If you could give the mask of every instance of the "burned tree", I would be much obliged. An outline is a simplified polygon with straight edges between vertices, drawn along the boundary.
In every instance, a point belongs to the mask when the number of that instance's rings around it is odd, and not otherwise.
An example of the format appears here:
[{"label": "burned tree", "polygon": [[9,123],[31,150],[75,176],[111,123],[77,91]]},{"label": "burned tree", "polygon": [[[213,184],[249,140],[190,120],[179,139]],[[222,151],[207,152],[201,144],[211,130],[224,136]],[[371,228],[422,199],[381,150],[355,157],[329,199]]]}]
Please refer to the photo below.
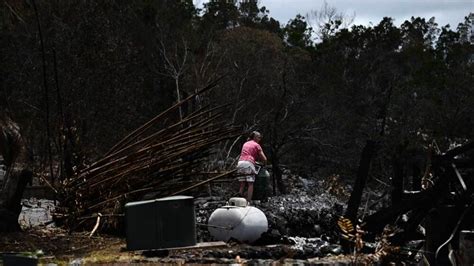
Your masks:
[{"label": "burned tree", "polygon": [[25,143],[20,133],[20,129],[18,125],[5,115],[0,117],[0,153],[3,157],[6,168],[6,173],[0,187],[0,232],[7,232],[21,230],[18,222],[18,218],[21,211],[21,199],[27,183],[32,178],[31,161],[27,151]]}]

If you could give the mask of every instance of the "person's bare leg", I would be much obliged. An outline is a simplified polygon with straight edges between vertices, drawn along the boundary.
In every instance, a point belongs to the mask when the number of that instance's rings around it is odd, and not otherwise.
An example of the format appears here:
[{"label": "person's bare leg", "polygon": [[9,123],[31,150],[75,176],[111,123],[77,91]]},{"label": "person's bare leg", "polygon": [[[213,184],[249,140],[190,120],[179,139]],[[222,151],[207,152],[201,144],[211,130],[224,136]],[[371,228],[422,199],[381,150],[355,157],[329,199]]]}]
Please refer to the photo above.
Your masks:
[{"label": "person's bare leg", "polygon": [[248,182],[248,190],[247,201],[250,203],[251,200],[253,195],[254,183],[252,182]]},{"label": "person's bare leg", "polygon": [[239,192],[240,196],[243,196],[243,192],[245,187],[245,183],[247,182],[243,181],[240,181],[240,187]]}]

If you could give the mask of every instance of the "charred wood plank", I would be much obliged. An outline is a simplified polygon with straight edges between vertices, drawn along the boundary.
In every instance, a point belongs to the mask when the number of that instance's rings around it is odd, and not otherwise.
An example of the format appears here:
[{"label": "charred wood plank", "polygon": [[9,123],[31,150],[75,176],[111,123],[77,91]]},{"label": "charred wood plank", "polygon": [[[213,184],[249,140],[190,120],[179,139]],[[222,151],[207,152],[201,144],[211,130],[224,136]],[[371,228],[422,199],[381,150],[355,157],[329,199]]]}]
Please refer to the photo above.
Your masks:
[{"label": "charred wood plank", "polygon": [[455,157],[456,156],[466,152],[474,149],[474,142],[469,142],[471,143],[468,143],[450,150],[445,153],[445,154],[441,156],[446,159],[450,159]]},{"label": "charred wood plank", "polygon": [[425,236],[417,232],[419,224],[423,221],[430,211],[430,208],[425,209],[421,209],[417,208],[412,211],[412,215],[406,223],[402,225],[403,231],[394,235],[390,240],[391,243],[395,245],[401,245],[411,240],[416,240],[423,239]]},{"label": "charred wood plank", "polygon": [[403,200],[397,204],[383,209],[369,216],[364,220],[363,229],[375,233],[381,233],[386,224],[393,223],[400,215],[416,208],[421,209],[430,209],[441,201],[446,196],[449,191],[449,180],[446,178],[441,178],[434,186],[413,196],[410,200]]}]

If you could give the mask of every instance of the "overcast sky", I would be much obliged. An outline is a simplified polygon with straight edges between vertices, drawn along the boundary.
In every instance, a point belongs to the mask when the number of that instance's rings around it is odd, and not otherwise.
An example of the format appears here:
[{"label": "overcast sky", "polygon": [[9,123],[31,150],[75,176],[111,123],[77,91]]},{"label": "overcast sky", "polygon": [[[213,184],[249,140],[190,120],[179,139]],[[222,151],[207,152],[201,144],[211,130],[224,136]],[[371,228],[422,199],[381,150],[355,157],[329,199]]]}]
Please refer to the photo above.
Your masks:
[{"label": "overcast sky", "polygon": [[[412,16],[418,16],[428,19],[434,16],[439,26],[450,24],[451,28],[455,29],[459,23],[464,21],[464,17],[474,10],[474,0],[327,0],[328,5],[337,9],[337,11],[350,15],[355,14],[354,24],[370,25],[368,23],[378,24],[384,16],[395,18],[394,24],[398,26],[408,19]],[[312,10],[319,10],[324,4],[324,0],[258,0],[261,6],[266,6],[270,11],[270,15],[285,25],[288,20],[294,18],[298,13],[304,16]],[[210,0],[194,0],[194,3],[201,7],[203,2],[207,2]],[[250,1],[248,0],[236,0],[239,1]]]},{"label": "overcast sky", "polygon": [[[439,26],[450,24],[452,28],[456,28],[459,23],[464,21],[464,17],[470,12],[474,12],[474,0],[327,0],[328,5],[335,8],[340,12],[347,14],[355,14],[354,24],[368,25],[369,23],[378,24],[384,16],[395,18],[394,25],[399,25],[412,16],[419,16],[428,19],[434,16]],[[270,15],[278,20],[282,23],[286,23],[298,13],[304,15],[311,10],[319,10],[324,4],[324,0],[259,0],[260,5],[266,6],[270,11]]]}]

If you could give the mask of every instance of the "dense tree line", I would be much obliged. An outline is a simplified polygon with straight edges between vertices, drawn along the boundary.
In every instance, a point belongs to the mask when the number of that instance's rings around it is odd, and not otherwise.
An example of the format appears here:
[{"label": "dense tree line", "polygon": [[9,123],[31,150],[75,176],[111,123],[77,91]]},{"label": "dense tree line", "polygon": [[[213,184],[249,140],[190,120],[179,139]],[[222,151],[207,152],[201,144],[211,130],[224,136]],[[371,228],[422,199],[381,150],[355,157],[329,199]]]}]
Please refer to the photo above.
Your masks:
[{"label": "dense tree line", "polygon": [[[419,148],[434,141],[443,149],[473,138],[474,120],[474,14],[470,14],[456,27],[438,26],[433,18],[413,18],[396,27],[391,18],[383,18],[377,25],[344,27],[343,17],[330,15],[315,33],[304,17],[299,15],[284,24],[272,18],[269,10],[250,0],[235,5],[232,1],[212,1],[204,4],[202,10],[195,7],[191,0],[132,1],[34,1],[7,0],[3,3],[0,13],[0,73],[1,85],[0,110],[21,125],[31,153],[40,161],[46,161],[49,145],[54,156],[69,158],[62,174],[66,174],[83,161],[83,157],[90,158],[102,154],[124,135],[173,103],[220,76],[226,76],[217,89],[197,100],[196,104],[231,103],[226,118],[246,130],[260,129],[264,136],[264,148],[267,152],[278,180],[281,173],[280,165],[285,164],[305,175],[338,173],[351,178],[357,168],[361,151],[368,140],[377,143],[377,151],[373,163],[373,177],[387,177],[394,152],[402,152],[411,158],[419,154]],[[238,154],[238,140],[221,145],[216,159],[223,161]]]}]

